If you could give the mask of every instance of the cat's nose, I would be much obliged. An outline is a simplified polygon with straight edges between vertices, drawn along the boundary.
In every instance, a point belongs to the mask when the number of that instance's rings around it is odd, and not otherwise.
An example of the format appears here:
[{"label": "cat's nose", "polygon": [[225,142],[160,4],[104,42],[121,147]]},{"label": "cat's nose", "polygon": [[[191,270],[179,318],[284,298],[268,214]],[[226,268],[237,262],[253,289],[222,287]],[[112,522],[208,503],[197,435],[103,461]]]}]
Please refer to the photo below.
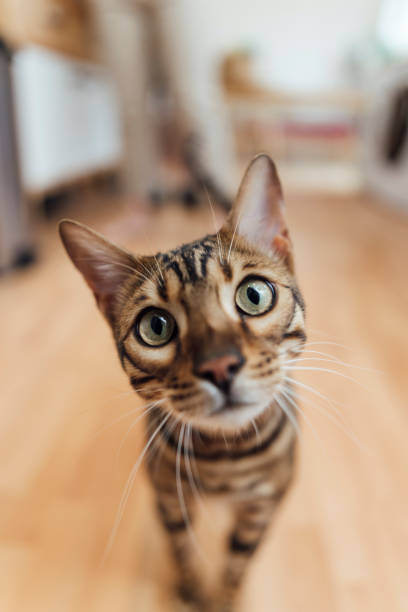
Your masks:
[{"label": "cat's nose", "polygon": [[195,371],[196,375],[209,381],[226,393],[228,393],[231,383],[234,377],[244,364],[244,358],[241,354],[229,353],[218,357],[204,361],[197,366]]}]

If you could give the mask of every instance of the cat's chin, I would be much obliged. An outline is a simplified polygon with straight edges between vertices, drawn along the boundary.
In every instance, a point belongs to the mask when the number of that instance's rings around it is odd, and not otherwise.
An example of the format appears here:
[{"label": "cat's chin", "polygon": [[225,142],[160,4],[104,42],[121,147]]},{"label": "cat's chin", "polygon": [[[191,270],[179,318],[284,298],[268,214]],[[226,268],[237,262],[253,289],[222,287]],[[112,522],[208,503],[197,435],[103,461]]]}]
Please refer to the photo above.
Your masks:
[{"label": "cat's chin", "polygon": [[218,432],[223,430],[227,432],[232,432],[243,429],[247,427],[268,408],[269,403],[264,405],[259,403],[227,403],[220,409],[211,413],[210,415],[204,416],[195,420],[195,424],[200,428],[210,431]]}]

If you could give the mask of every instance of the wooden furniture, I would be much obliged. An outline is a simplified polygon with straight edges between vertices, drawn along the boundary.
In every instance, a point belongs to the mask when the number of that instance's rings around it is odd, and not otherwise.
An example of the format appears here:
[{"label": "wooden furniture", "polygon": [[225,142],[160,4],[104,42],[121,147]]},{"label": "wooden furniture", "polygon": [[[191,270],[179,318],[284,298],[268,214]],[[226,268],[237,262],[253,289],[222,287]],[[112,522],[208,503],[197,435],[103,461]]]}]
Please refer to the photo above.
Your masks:
[{"label": "wooden furniture", "polygon": [[[235,166],[229,126],[221,95],[218,95],[218,86],[209,75],[199,79],[185,60],[187,54],[198,54],[199,42],[192,43],[185,31],[185,20],[182,3],[171,2],[166,6],[158,0],[89,0],[100,57],[114,77],[121,103],[125,150],[122,178],[127,193],[144,198],[153,189],[164,193],[170,189],[164,172],[160,172],[160,163],[163,158],[163,142],[160,122],[164,115],[171,132],[169,140],[187,167],[193,181],[202,190],[204,183],[213,200],[220,200],[235,193]],[[195,140],[198,144],[193,153],[185,144]],[[198,83],[201,94],[196,94]]]},{"label": "wooden furniture", "polygon": [[93,175],[115,169],[119,164],[121,156],[121,131],[114,91],[106,73],[92,57],[92,43],[90,13],[87,2],[76,0],[0,0],[0,34],[13,52],[12,75],[16,111],[18,144],[24,191],[32,198],[41,198],[48,193],[57,191]]},{"label": "wooden furniture", "polygon": [[106,67],[114,82],[120,107],[124,153],[120,170],[122,188],[125,194],[146,202],[157,181],[159,155],[152,114],[149,110],[149,90],[151,78],[149,60],[148,42],[150,25],[149,14],[145,12],[143,2],[126,2],[122,0],[89,0],[96,54],[100,62]]},{"label": "wooden furniture", "polygon": [[[115,170],[119,164],[121,155],[120,128],[114,93],[106,75],[92,58],[88,4],[79,0],[0,0],[0,39],[8,55],[7,66],[1,57],[1,83],[0,124],[1,134],[0,169],[1,187],[0,268],[5,269],[20,261],[24,261],[30,253],[23,194],[37,200],[103,172]],[[14,116],[17,129],[14,137]]]},{"label": "wooden furniture", "polygon": [[[266,151],[290,174],[300,188],[313,189],[325,188],[355,192],[361,188],[362,182],[360,167],[360,127],[367,103],[366,96],[359,90],[334,90],[298,93],[288,92],[260,83],[255,76],[252,56],[243,50],[226,54],[220,66],[220,78],[233,126],[237,156],[245,165],[248,159],[260,151]],[[322,181],[323,174],[326,182]]]},{"label": "wooden furniture", "polygon": [[91,54],[89,31],[89,14],[86,3],[81,0],[0,0],[0,33],[8,43],[15,47],[19,47],[34,44],[46,47],[71,56],[83,58],[89,58]]},{"label": "wooden furniture", "polygon": [[25,192],[32,198],[41,198],[49,192],[56,192],[101,173],[110,172],[119,166],[122,154],[121,129],[115,91],[105,70],[96,64],[71,58],[40,47],[26,47],[15,52],[12,69],[14,83],[16,111],[23,184]]}]

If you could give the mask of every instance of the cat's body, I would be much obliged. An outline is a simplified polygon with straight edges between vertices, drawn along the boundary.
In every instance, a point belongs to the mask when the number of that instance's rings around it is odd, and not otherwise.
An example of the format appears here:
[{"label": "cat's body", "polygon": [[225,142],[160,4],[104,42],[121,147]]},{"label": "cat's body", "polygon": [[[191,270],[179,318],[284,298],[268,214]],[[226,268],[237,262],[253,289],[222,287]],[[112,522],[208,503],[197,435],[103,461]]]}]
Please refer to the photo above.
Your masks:
[{"label": "cat's body", "polygon": [[[276,508],[286,492],[293,476],[295,445],[295,434],[293,426],[285,416],[266,419],[273,412],[268,410],[265,421],[256,425],[259,435],[251,428],[237,438],[218,438],[206,437],[196,431],[179,447],[180,431],[179,427],[171,436],[166,431],[159,445],[159,458],[153,453],[148,463],[157,498],[160,519],[171,540],[172,547],[180,569],[180,592],[187,601],[197,601],[199,610],[229,610],[242,580],[248,561],[255,551],[272,519]],[[219,579],[219,588],[208,604],[202,592],[201,582],[191,571],[193,558],[200,550],[192,540],[194,536],[188,528],[190,522],[194,527],[195,513],[199,509],[197,495],[205,499],[213,496],[221,499],[232,515],[232,528],[224,536],[225,559],[223,572]],[[182,493],[177,488],[177,451],[179,455],[181,487]],[[156,427],[160,417],[150,424],[149,432]],[[204,574],[207,565],[199,558]]]},{"label": "cat's body", "polygon": [[[132,385],[149,403],[147,417],[147,447],[155,450],[146,454],[149,473],[156,493],[159,516],[170,541],[178,570],[178,591],[182,600],[199,610],[231,610],[249,559],[257,547],[293,477],[297,422],[293,413],[294,399],[284,364],[297,357],[305,340],[303,302],[295,280],[291,245],[283,216],[280,185],[272,161],[261,155],[251,165],[244,179],[232,214],[220,232],[165,254],[135,259],[82,226],[65,221],[61,228],[62,238],[71,257],[95,293],[99,306],[112,327],[120,359]],[[234,517],[232,530],[225,537],[225,563],[218,589],[210,595],[203,592],[200,576],[193,571],[192,559],[197,553],[189,526],[194,521],[198,495],[223,497]]]}]

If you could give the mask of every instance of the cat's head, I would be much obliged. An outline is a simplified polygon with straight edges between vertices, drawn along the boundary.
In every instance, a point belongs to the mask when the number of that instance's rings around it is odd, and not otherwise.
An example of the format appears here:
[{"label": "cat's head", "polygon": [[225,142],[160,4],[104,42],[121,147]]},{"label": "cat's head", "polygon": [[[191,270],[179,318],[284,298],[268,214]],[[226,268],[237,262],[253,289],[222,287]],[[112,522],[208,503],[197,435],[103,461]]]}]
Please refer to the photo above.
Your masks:
[{"label": "cat's head", "polygon": [[259,155],[250,165],[243,179],[233,209],[219,233],[155,256],[134,256],[113,245],[85,226],[65,220],[60,225],[61,237],[69,255],[95,294],[97,304],[111,326],[122,363],[132,385],[144,398],[159,401],[161,406],[182,420],[205,428],[234,430],[245,427],[269,407],[285,382],[285,362],[300,352],[305,339],[303,301],[295,280],[292,247],[285,220],[281,187],[274,163],[265,155]]}]

